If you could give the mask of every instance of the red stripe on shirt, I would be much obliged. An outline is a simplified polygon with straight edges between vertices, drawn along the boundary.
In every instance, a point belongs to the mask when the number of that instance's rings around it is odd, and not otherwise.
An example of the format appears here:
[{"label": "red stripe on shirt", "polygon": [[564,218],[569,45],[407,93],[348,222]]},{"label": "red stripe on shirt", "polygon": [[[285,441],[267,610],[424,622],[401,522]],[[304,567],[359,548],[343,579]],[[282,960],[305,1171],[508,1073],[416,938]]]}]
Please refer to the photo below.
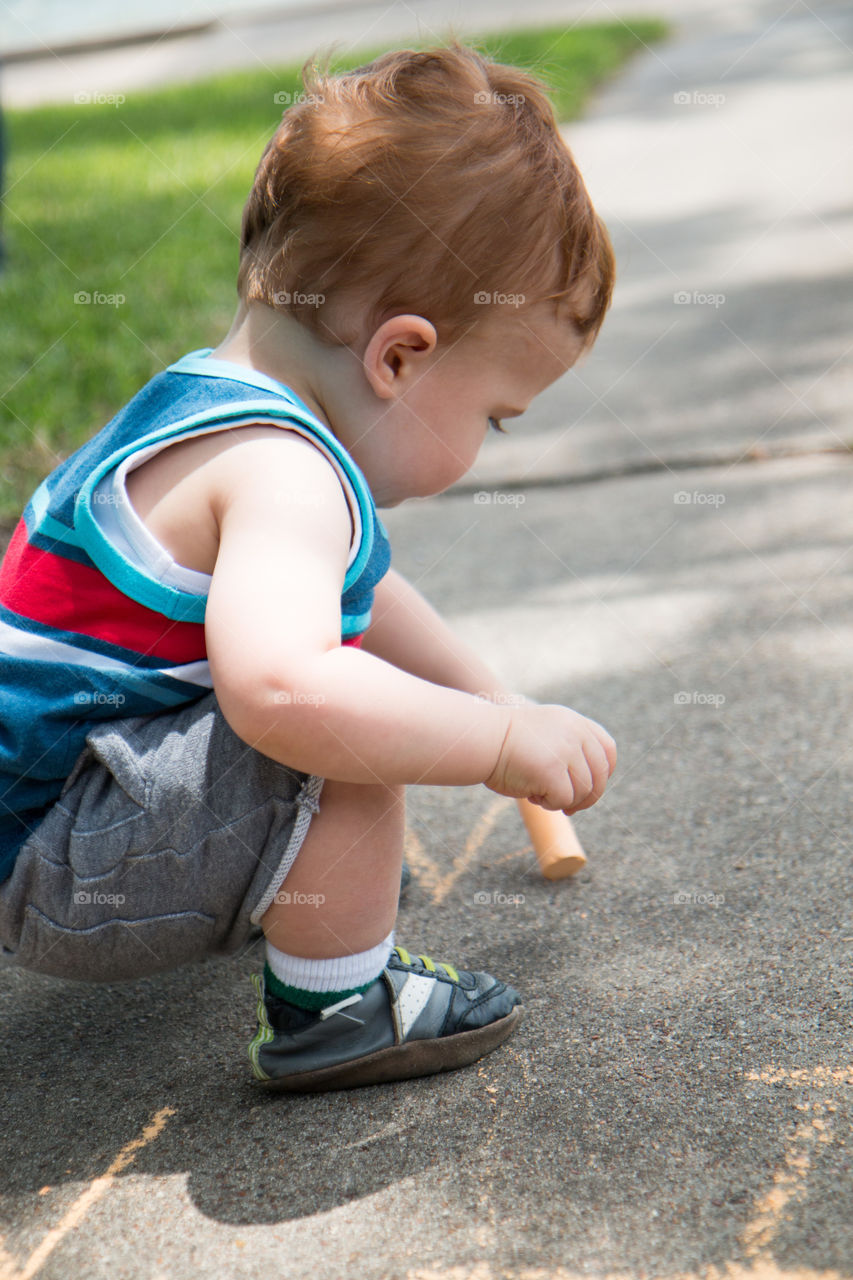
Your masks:
[{"label": "red stripe on shirt", "polygon": [[115,587],[99,570],[29,544],[25,522],[20,519],[0,567],[0,602],[11,611],[47,626],[87,636],[171,663],[181,663],[204,660],[206,652],[203,623],[177,622],[135,601]]}]

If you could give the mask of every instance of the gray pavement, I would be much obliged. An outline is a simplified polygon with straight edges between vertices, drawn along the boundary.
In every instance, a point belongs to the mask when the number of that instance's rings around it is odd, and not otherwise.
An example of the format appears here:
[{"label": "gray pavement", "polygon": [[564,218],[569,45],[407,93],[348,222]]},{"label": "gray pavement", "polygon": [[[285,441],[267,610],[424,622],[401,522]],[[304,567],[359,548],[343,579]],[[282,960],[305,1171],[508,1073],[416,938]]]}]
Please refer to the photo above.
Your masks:
[{"label": "gray pavement", "polygon": [[526,417],[523,439],[490,439],[470,483],[575,479],[677,461],[711,462],[818,448],[846,449],[852,444],[851,301],[853,294],[853,205],[847,122],[853,115],[853,9],[829,4],[816,10],[794,3],[781,18],[778,5],[760,3],[725,9],[689,24],[682,15],[680,35],[633,63],[582,122],[565,130],[595,204],[611,231],[619,269],[614,305],[592,354],[568,378],[541,396]]},{"label": "gray pavement", "polygon": [[[620,766],[604,801],[575,821],[590,863],[572,882],[541,880],[512,804],[483,790],[413,789],[407,843],[414,879],[397,927],[405,946],[498,972],[523,991],[528,1015],[516,1037],[479,1065],[447,1077],[289,1101],[257,1093],[244,1060],[252,1013],[248,980],[260,951],[144,981],[96,989],[12,972],[0,976],[4,1042],[0,1277],[38,1280],[270,1276],[365,1280],[849,1280],[853,1275],[850,809],[851,803],[851,478],[849,392],[844,380],[850,205],[837,126],[850,85],[849,27],[840,6],[795,4],[782,13],[759,4],[683,16],[677,39],[641,59],[570,136],[618,247],[621,288],[593,357],[494,445],[467,489],[386,513],[397,564],[521,692],[570,704],[604,722],[620,744]],[[725,103],[673,102],[673,93],[725,94]],[[725,294],[719,305],[693,300],[692,292]]]}]

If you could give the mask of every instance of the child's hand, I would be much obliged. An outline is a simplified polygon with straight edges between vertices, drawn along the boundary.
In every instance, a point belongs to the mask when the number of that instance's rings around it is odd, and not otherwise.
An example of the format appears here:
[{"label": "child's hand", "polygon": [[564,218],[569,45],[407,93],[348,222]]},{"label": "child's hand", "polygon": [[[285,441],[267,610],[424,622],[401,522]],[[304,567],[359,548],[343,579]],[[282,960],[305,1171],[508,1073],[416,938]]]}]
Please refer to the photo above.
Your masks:
[{"label": "child's hand", "polygon": [[612,738],[599,724],[567,708],[557,705],[525,704],[514,709],[495,768],[485,781],[486,786],[497,793],[515,798],[526,797],[550,810],[563,810],[567,815],[589,807],[599,800],[616,765],[616,747]]}]

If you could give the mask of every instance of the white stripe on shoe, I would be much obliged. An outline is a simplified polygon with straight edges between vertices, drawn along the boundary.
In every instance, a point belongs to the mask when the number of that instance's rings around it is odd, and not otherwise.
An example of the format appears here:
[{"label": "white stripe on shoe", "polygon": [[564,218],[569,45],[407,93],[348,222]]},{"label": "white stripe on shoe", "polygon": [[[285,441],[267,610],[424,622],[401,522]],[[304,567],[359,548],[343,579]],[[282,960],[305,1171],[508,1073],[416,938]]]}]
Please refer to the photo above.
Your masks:
[{"label": "white stripe on shoe", "polygon": [[398,994],[393,1006],[395,1022],[400,1041],[404,1041],[435,989],[435,978],[426,976],[410,973]]}]

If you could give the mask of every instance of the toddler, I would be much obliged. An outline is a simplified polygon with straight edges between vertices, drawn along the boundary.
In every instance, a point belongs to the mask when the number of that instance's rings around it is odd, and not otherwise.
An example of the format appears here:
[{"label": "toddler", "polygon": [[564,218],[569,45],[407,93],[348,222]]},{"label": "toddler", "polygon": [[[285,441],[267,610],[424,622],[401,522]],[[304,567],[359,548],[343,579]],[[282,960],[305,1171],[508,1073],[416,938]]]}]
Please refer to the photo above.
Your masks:
[{"label": "toddler", "polygon": [[266,964],[255,980],[258,1028],[248,1050],[255,1077],[270,1088],[300,1092],[352,1087],[462,1067],[497,1047],[519,1023],[519,994],[499,980],[394,947],[408,785],[479,785],[571,814],[598,801],[615,764],[615,745],[601,726],[567,708],[517,699],[390,564],[388,537],[376,510],[443,491],[471,468],[488,431],[520,413],[592,345],[612,297],[613,253],[537,78],[457,44],[425,52],[396,51],[343,75],[312,71],[262,156],[243,217],[236,320],[218,348],[193,351],[153,378],[112,420],[49,475],[29,500],[0,567],[0,938],[4,959],[39,973],[95,982],[130,979],[242,947],[257,924],[265,934]]}]

